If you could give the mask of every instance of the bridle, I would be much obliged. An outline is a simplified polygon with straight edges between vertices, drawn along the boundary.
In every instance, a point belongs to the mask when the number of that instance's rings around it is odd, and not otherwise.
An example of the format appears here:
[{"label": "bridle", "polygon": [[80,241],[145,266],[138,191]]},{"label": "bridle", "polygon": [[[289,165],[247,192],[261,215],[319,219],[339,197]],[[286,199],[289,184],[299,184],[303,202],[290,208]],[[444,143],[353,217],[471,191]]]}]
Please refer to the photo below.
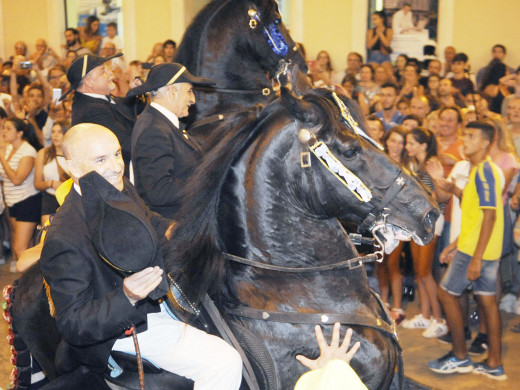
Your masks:
[{"label": "bridle", "polygon": [[[327,170],[333,174],[344,186],[348,188],[361,203],[370,203],[372,207],[367,216],[359,225],[358,230],[360,232],[370,231],[381,246],[383,245],[376,232],[386,232],[387,226],[386,220],[391,211],[387,206],[406,185],[411,176],[401,167],[396,178],[386,190],[384,196],[380,201],[373,197],[372,193],[366,184],[356,175],[341,163],[339,159],[333,154],[325,143],[317,139],[316,136],[308,129],[302,128],[298,130],[298,138],[301,144],[307,147]],[[340,111],[340,118],[347,128],[359,138],[363,138],[382,151],[382,146],[375,141],[363,131],[353,117],[350,111],[343,101],[339,98],[335,92],[332,92],[332,96]],[[305,169],[311,166],[310,152],[304,151],[300,154],[301,168]],[[377,260],[382,261],[382,258]]]},{"label": "bridle", "polygon": [[279,18],[267,25],[262,21],[260,13],[252,7],[248,12],[248,16],[250,17],[249,24],[250,29],[255,30],[260,25],[262,29],[262,32],[273,52],[281,58],[278,63],[277,69],[271,77],[280,83],[280,75],[286,75],[293,58],[298,51],[298,45],[295,43],[291,48],[282,34],[280,32],[277,26],[280,22]]},{"label": "bridle", "polygon": [[[249,24],[249,28],[253,31],[260,27],[263,35],[267,41],[273,53],[280,57],[276,68],[273,72],[268,71],[271,79],[276,79],[281,86],[280,77],[286,76],[292,62],[293,57],[298,53],[298,46],[295,42],[291,47],[278,29],[279,19],[267,25],[262,21],[261,14],[255,9],[252,8],[248,10]],[[195,91],[206,92],[211,92],[237,94],[247,94],[269,96],[274,91],[269,86],[261,89],[242,89],[222,88],[217,86],[215,87],[194,87]]]}]

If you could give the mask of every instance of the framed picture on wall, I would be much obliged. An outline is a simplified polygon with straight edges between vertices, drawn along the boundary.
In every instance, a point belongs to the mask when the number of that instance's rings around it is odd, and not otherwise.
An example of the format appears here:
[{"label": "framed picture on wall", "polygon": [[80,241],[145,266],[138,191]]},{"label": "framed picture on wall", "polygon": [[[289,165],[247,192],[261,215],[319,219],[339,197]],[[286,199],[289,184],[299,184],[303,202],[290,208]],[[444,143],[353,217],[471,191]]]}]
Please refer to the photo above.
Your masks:
[{"label": "framed picture on wall", "polygon": [[369,29],[374,29],[374,24],[372,15],[376,12],[383,12],[386,18],[385,23],[385,28],[392,29],[392,38],[390,46],[391,50],[387,50],[392,61],[396,59],[399,54],[405,54],[410,57],[416,58],[421,61],[429,58],[433,58],[436,54],[438,17],[438,0],[369,0]]},{"label": "framed picture on wall", "polygon": [[107,27],[109,23],[117,23],[117,38],[118,36],[120,41],[123,34],[122,0],[64,0],[65,4],[66,20],[66,28],[72,27],[81,29],[86,27],[87,21],[90,16],[95,16],[99,21],[99,33],[102,37],[106,37],[108,34]]}]

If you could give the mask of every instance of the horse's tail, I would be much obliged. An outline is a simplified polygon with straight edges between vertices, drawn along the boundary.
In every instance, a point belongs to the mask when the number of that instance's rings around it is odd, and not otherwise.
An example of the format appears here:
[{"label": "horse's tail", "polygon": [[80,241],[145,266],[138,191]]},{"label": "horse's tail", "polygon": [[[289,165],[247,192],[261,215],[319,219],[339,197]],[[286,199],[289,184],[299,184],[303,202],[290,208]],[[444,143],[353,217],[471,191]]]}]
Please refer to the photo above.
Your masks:
[{"label": "horse's tail", "polygon": [[14,283],[12,288],[5,288],[4,293],[9,307],[4,313],[11,326],[12,351],[16,358],[16,366],[13,377],[17,375],[19,388],[21,389],[31,385],[31,370],[32,366],[36,367],[35,361],[45,374],[48,380],[53,380],[58,376],[55,364],[55,355],[61,337],[57,329],[55,319],[50,315],[49,304],[43,282],[43,278],[38,262],[24,272],[20,278]]},{"label": "horse's tail", "polygon": [[4,311],[4,318],[9,325],[9,335],[7,338],[9,345],[11,345],[11,356],[10,361],[13,366],[10,378],[11,382],[8,388],[15,389],[28,389],[31,384],[31,358],[29,349],[20,335],[14,323],[12,315],[12,303],[15,297],[18,279],[11,285],[6,285],[3,290],[3,296],[5,300]]}]

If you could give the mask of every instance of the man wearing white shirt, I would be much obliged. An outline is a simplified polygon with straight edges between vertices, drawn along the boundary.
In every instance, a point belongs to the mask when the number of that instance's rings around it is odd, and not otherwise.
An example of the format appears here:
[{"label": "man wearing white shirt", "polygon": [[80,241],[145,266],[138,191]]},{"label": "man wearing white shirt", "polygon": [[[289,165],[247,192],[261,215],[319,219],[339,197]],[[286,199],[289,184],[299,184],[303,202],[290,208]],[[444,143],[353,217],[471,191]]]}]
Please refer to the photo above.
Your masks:
[{"label": "man wearing white shirt", "polygon": [[409,32],[414,30],[413,17],[412,12],[412,8],[410,3],[404,3],[402,9],[396,12],[392,17],[392,29],[394,34],[401,34]]},{"label": "man wearing white shirt", "polygon": [[196,100],[192,90],[193,86],[209,86],[214,84],[211,80],[193,76],[182,64],[172,63],[165,63],[152,67],[145,83],[129,91],[127,97],[137,96],[149,92],[151,101],[144,110],[137,120],[133,130],[131,147],[136,189],[147,205],[154,211],[165,217],[173,219],[180,206],[182,189],[188,179],[193,173],[202,155],[202,150],[198,143],[179,127],[179,119],[188,116],[190,106],[194,104]]}]

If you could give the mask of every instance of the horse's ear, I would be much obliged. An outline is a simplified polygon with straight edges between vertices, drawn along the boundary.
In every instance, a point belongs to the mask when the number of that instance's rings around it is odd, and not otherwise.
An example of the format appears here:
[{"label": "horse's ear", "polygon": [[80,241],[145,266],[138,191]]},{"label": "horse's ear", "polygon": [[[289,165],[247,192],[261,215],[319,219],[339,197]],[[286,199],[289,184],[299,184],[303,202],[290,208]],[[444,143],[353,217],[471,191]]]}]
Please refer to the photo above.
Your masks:
[{"label": "horse's ear", "polygon": [[313,126],[319,124],[319,116],[317,110],[311,103],[295,97],[287,88],[283,87],[281,89],[281,98],[282,102],[294,117],[308,126]]},{"label": "horse's ear", "polygon": [[298,64],[295,64],[292,69],[291,81],[293,90],[298,97],[303,95],[307,91],[312,88],[312,84],[308,80],[306,73],[301,71]]}]

